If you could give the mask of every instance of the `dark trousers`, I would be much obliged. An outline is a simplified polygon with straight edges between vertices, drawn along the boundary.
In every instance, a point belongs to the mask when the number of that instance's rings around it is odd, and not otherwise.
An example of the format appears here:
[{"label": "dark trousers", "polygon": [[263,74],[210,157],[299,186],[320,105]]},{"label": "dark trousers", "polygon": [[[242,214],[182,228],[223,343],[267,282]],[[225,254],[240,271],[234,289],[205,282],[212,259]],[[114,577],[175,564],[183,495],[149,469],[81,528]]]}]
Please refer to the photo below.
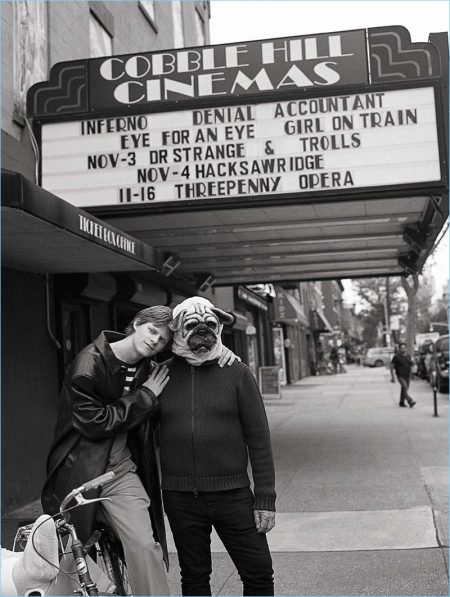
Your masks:
[{"label": "dark trousers", "polygon": [[401,386],[400,400],[400,404],[405,404],[407,401],[409,405],[413,401],[411,397],[409,396],[408,392],[410,381],[410,379],[408,378],[401,377],[397,375],[397,378]]},{"label": "dark trousers", "polygon": [[213,526],[235,565],[243,583],[243,595],[274,596],[274,590],[272,561],[265,534],[257,533],[252,506],[254,498],[251,488],[241,488],[233,490],[216,492],[202,492],[195,494],[191,492],[163,491],[164,506],[169,522],[177,550],[181,573],[182,595],[211,596],[210,577],[212,571],[211,544],[210,536]]}]

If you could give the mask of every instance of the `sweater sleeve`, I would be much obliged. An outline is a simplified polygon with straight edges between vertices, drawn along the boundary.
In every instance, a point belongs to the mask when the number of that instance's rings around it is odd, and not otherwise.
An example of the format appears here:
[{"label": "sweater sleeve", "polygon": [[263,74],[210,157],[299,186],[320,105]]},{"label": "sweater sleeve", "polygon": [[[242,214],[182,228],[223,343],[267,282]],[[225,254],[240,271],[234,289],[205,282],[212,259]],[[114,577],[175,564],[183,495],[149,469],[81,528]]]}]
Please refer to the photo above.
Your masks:
[{"label": "sweater sleeve", "polygon": [[255,379],[249,368],[244,367],[239,383],[238,389],[239,409],[246,444],[248,449],[252,472],[255,498],[254,509],[275,511],[275,503],[276,497],[274,464],[271,443],[269,427],[262,397]]},{"label": "sweater sleeve", "polygon": [[153,392],[147,388],[142,386],[109,404],[105,402],[105,397],[101,396],[101,389],[103,385],[100,380],[85,374],[74,376],[70,381],[70,385],[66,386],[69,395],[72,408],[72,421],[75,428],[83,435],[94,441],[115,436],[120,433],[126,432],[143,422],[146,418],[154,416],[159,412],[159,401]]}]

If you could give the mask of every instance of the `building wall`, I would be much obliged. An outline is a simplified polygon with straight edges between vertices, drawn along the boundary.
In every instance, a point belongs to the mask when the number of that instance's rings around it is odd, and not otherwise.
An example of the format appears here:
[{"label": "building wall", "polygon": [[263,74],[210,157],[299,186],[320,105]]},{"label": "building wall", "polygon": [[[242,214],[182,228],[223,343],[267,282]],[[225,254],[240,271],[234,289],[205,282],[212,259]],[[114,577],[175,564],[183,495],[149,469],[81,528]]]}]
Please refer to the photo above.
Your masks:
[{"label": "building wall", "polygon": [[[14,27],[13,12],[13,2],[3,2],[1,10],[2,42],[2,133],[4,128],[10,135],[13,135],[20,140],[19,128],[14,128],[12,124],[12,113],[14,86],[13,83],[13,31]],[[2,140],[2,155],[3,153],[3,138]]]},{"label": "building wall", "polygon": [[[121,54],[162,50],[174,47],[174,34],[171,2],[155,2],[155,29],[144,14],[137,0],[115,2],[61,1],[47,2],[47,31],[44,35],[48,45],[47,79],[50,72],[50,67],[56,63],[90,57],[90,42],[89,25],[91,10],[113,37],[113,54]],[[14,9],[14,2],[3,2],[1,11],[2,27],[2,150],[3,166],[20,172],[34,180],[34,166],[30,171],[29,162],[35,160],[29,140],[27,128],[24,122],[13,121],[14,89]],[[185,46],[201,45],[195,24],[197,12],[204,16],[206,44],[209,42],[209,2],[181,2]],[[6,133],[24,145],[20,149],[9,143]]]},{"label": "building wall", "polygon": [[362,324],[360,318],[355,313],[353,307],[344,307],[342,311],[343,329],[346,333],[347,338],[349,342],[362,342]]},{"label": "building wall", "polygon": [[29,137],[28,130],[24,129],[21,134],[19,139],[2,129],[1,139],[2,153],[2,168],[20,173],[30,180],[35,181],[36,164]]},{"label": "building wall", "polygon": [[[91,9],[99,20],[113,35],[113,55],[140,52],[146,52],[173,47],[173,35],[171,2],[155,2],[155,24],[157,32],[153,27],[140,8],[137,1],[129,2],[70,2],[51,2],[49,8],[51,64],[58,62],[89,57],[89,21]],[[187,17],[194,9],[194,2],[190,5],[182,8]],[[185,26],[188,38],[192,41],[192,36]]]},{"label": "building wall", "polygon": [[80,1],[60,2],[57,1],[48,3],[49,43],[49,67],[58,62],[80,59],[89,57],[89,3]]},{"label": "building wall", "polygon": [[307,334],[307,329],[301,326],[285,325],[285,338],[291,341],[290,345],[285,350],[285,357],[288,362],[288,383],[292,384],[299,380],[311,375],[310,362],[310,356],[308,351]]},{"label": "building wall", "polygon": [[341,327],[342,296],[343,288],[340,282],[333,280],[327,280],[322,282],[322,290],[324,305],[324,311],[328,320],[333,327]]},{"label": "building wall", "polygon": [[12,116],[13,112],[14,93],[13,48],[13,34],[14,30],[13,7],[13,2],[4,2],[1,9],[2,59],[2,135],[1,139],[2,153],[2,168],[20,172],[34,181],[35,169],[35,158],[32,149],[27,128],[15,123]]},{"label": "building wall", "polygon": [[58,398],[57,353],[48,333],[46,323],[46,296],[45,277],[23,272],[4,269],[2,273],[2,296],[4,313],[2,329],[2,506],[3,512],[38,498],[45,472],[45,460],[52,439]]}]

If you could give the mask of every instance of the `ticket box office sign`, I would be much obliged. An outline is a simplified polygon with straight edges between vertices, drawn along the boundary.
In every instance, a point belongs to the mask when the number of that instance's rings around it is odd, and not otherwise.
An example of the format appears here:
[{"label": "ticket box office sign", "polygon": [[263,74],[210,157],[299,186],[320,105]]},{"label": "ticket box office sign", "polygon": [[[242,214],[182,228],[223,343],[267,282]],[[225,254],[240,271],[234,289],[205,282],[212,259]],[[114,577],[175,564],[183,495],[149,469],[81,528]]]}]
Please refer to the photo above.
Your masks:
[{"label": "ticket box office sign", "polygon": [[407,30],[396,27],[366,30],[362,30],[102,58],[54,65],[50,81],[33,86],[28,93],[28,113],[34,118],[41,142],[41,185],[79,207],[181,202],[203,200],[238,200],[269,196],[277,199],[360,193],[365,190],[436,186],[443,184],[440,120],[443,110],[439,91],[440,69],[438,50],[431,44],[411,44]]}]

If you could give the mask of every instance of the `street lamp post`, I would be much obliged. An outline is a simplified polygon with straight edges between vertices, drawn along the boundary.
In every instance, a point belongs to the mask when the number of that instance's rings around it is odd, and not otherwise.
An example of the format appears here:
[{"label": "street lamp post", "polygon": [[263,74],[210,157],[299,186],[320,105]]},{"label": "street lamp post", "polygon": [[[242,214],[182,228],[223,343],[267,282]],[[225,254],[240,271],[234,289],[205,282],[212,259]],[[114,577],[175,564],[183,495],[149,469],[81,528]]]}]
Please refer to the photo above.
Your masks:
[{"label": "street lamp post", "polygon": [[381,288],[382,292],[384,290],[383,304],[385,324],[385,330],[386,346],[389,347],[391,346],[391,336],[390,319],[390,315],[389,310],[390,312],[389,297],[389,279],[387,276],[386,281],[386,286]]}]

